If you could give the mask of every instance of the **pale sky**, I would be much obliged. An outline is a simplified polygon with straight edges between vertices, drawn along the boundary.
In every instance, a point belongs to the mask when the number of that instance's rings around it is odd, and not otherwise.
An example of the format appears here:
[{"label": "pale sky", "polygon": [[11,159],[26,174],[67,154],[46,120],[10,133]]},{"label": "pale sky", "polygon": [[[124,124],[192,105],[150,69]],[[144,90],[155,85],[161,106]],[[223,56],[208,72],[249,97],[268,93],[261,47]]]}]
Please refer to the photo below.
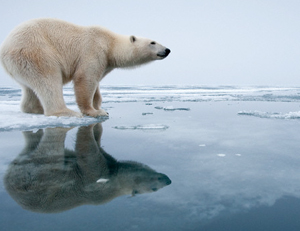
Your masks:
[{"label": "pale sky", "polygon": [[[81,25],[100,25],[120,34],[133,35],[151,38],[171,49],[171,54],[165,60],[153,62],[137,69],[125,70],[116,70],[105,77],[101,84],[120,84],[124,85],[145,84],[171,84],[228,85],[277,85],[300,86],[300,0],[294,0],[164,0],[138,1],[128,0],[124,1],[108,0],[90,0],[86,1],[72,0],[11,0],[9,1],[1,1],[0,14],[0,42],[2,42],[11,30],[22,22],[34,18],[48,17],[57,18]],[[0,85],[17,85],[0,67]]]}]

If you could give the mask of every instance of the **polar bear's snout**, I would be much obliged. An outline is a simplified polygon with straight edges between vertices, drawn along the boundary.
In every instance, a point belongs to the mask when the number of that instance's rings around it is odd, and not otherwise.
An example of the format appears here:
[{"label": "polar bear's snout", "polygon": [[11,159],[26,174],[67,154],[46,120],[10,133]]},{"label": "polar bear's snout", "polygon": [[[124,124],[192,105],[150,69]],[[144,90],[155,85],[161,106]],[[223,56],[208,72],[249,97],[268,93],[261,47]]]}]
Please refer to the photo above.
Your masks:
[{"label": "polar bear's snout", "polygon": [[167,48],[165,50],[157,53],[157,57],[158,56],[162,58],[165,58],[170,54],[171,50]]}]

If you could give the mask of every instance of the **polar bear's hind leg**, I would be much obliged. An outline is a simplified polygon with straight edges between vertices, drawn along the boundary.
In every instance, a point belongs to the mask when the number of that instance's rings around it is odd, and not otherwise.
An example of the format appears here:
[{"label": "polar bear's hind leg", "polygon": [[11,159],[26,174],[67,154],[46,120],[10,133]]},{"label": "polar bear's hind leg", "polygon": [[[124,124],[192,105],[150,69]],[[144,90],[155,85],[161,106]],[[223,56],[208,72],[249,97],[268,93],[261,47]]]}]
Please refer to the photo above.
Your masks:
[{"label": "polar bear's hind leg", "polygon": [[21,106],[21,110],[26,113],[43,114],[44,114],[44,110],[40,101],[35,93],[29,88],[25,86],[22,86],[22,97]]}]

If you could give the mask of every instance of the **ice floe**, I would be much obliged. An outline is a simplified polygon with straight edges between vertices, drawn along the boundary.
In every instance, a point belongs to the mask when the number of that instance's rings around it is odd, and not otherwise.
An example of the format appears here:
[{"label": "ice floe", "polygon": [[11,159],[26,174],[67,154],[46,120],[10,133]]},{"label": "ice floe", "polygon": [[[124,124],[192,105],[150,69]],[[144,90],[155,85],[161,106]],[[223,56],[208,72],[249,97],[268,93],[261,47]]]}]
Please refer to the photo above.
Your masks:
[{"label": "ice floe", "polygon": [[157,124],[146,124],[144,125],[125,126],[114,126],[113,128],[121,130],[165,130],[169,128],[167,125]]},{"label": "ice floe", "polygon": [[177,108],[172,106],[168,106],[164,107],[156,106],[155,109],[157,109],[162,110],[162,109],[166,111],[173,111],[177,110],[184,111],[188,111],[191,109],[189,108]]},{"label": "ice floe", "polygon": [[108,118],[101,117],[97,118],[87,117],[82,118],[68,117],[59,117],[51,116],[47,117],[43,115],[29,114],[22,113],[17,111],[18,112],[14,112],[13,117],[10,112],[6,113],[1,113],[0,127],[0,131],[23,130],[30,130],[43,128],[48,127],[69,127],[87,125],[94,123],[102,122]]},{"label": "ice floe", "polygon": [[241,111],[237,113],[239,114],[237,115],[255,116],[253,117],[265,118],[282,119],[300,119],[300,111],[294,112],[284,113],[270,112],[252,111]]},{"label": "ice floe", "polygon": [[[159,86],[123,86],[101,85],[101,93],[103,97],[103,103],[114,102],[112,103],[129,102],[145,102],[146,105],[152,105],[153,102],[191,102],[214,101],[257,101],[292,102],[300,101],[300,87],[283,87],[261,86],[250,86],[246,87],[236,86],[205,86],[197,85],[187,86],[181,85]],[[0,101],[3,99],[8,99],[12,100],[21,98],[21,90],[17,88],[7,87],[0,87]],[[64,89],[64,97],[68,104],[75,104],[74,95],[72,86],[68,85]]]},{"label": "ice floe", "polygon": [[144,112],[146,113],[142,113],[142,115],[153,115],[153,113],[151,112]]},{"label": "ice floe", "polygon": [[[189,107],[178,107],[172,106],[172,102],[183,102],[232,101],[261,101],[284,102],[300,102],[300,87],[275,87],[257,86],[247,87],[225,86],[109,86],[105,85],[100,87],[103,98],[103,106],[110,107],[112,103],[119,103],[142,102],[149,106],[159,110],[170,111],[190,111]],[[99,122],[99,119],[91,118],[87,117],[83,118],[68,118],[46,117],[42,115],[25,114],[20,111],[20,102],[22,94],[21,89],[14,87],[0,87],[0,131],[19,130],[27,130],[52,126],[69,126],[86,125],[92,123]],[[280,113],[274,113],[255,111],[241,111],[237,114],[265,118],[288,119],[300,119],[300,112]],[[63,90],[64,98],[68,107],[73,110],[78,111],[72,86],[68,85]],[[163,128],[152,128],[141,126],[117,128],[120,129],[139,129],[158,130]],[[158,105],[154,107],[155,103],[170,103],[170,106]],[[145,111],[142,115],[150,115],[152,111]]]},{"label": "ice floe", "polygon": [[225,157],[227,155],[225,154],[217,154],[217,156],[221,157]]}]

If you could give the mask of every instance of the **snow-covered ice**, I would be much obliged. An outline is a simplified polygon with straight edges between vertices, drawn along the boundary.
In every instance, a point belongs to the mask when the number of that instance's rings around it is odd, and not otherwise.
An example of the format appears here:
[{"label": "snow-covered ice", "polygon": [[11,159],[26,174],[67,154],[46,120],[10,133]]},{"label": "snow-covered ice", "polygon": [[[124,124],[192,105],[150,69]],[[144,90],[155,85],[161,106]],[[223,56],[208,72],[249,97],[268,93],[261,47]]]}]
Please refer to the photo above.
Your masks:
[{"label": "snow-covered ice", "polygon": [[275,112],[271,112],[253,111],[241,111],[237,113],[239,114],[237,115],[244,115],[257,117],[264,118],[285,119],[300,119],[300,111],[294,112],[283,113]]},{"label": "snow-covered ice", "polygon": [[141,125],[125,126],[114,126],[113,128],[121,130],[164,130],[168,129],[168,126],[167,125],[159,124],[143,124],[145,125]]},{"label": "snow-covered ice", "polygon": [[[129,86],[102,86],[101,90],[103,97],[103,103],[104,109],[109,104],[137,102],[144,102],[150,109],[150,107],[167,111],[188,111],[191,109],[184,106],[184,102],[218,102],[223,101],[240,102],[283,102],[287,103],[292,102],[300,102],[300,88],[296,87],[278,87],[254,86],[248,87],[226,86]],[[37,128],[42,128],[50,126],[72,126],[89,124],[101,121],[106,118],[97,119],[88,117],[80,118],[68,118],[46,117],[43,115],[25,114],[20,111],[21,89],[13,87],[0,87],[0,131],[19,130],[25,130]],[[259,111],[254,108],[250,111],[246,110],[237,111],[237,115],[244,115],[265,118],[290,119],[300,119],[300,110],[283,113],[279,112]],[[79,111],[76,104],[73,90],[71,86],[64,87],[64,97],[67,105],[71,110]],[[171,104],[173,102],[182,102],[181,107],[176,107]],[[148,111],[143,113],[143,115],[149,115],[154,112]],[[166,102],[170,105],[161,105]]]},{"label": "snow-covered ice", "polygon": [[162,109],[166,111],[177,111],[175,110],[184,111],[188,111],[191,109],[189,108],[177,108],[173,106],[167,106],[163,107],[157,106],[154,108],[157,109],[161,110]]}]

